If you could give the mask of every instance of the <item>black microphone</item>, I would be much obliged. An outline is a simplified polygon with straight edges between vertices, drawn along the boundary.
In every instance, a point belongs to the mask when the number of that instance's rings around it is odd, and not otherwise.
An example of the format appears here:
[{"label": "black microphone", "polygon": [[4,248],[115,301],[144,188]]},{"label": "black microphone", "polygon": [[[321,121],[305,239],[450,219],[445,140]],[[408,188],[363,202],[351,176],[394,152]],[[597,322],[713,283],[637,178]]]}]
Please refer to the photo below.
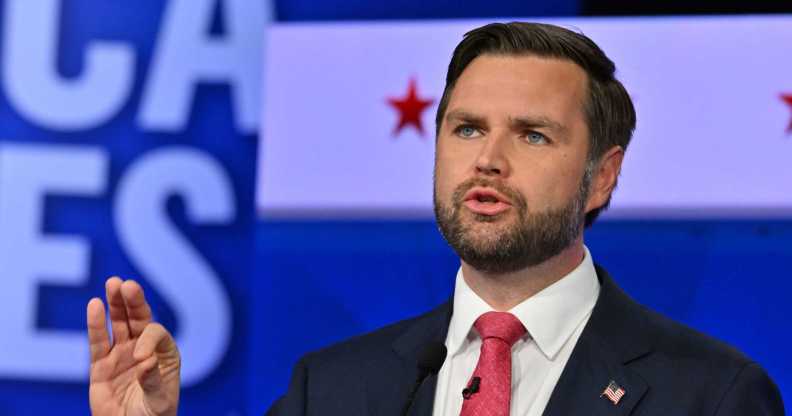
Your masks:
[{"label": "black microphone", "polygon": [[463,398],[466,400],[471,398],[473,394],[477,393],[479,391],[481,378],[477,376],[472,378],[469,385],[465,388],[462,391]]},{"label": "black microphone", "polygon": [[417,356],[418,375],[415,383],[408,397],[402,413],[404,415],[408,414],[414,402],[416,393],[426,378],[431,374],[436,374],[440,369],[446,357],[447,350],[444,344],[440,342],[431,342],[423,347]]}]

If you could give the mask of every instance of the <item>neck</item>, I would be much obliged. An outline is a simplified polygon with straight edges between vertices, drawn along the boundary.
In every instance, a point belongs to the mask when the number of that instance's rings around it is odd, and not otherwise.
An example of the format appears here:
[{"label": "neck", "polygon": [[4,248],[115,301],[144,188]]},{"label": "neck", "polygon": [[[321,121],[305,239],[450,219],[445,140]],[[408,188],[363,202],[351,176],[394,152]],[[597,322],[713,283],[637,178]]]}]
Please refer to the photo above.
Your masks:
[{"label": "neck", "polygon": [[462,261],[462,270],[465,281],[470,288],[489,305],[498,311],[507,311],[564,277],[577,267],[583,260],[585,253],[582,238],[579,238],[567,248],[557,255],[540,264],[509,273],[501,274],[492,274],[479,271]]}]

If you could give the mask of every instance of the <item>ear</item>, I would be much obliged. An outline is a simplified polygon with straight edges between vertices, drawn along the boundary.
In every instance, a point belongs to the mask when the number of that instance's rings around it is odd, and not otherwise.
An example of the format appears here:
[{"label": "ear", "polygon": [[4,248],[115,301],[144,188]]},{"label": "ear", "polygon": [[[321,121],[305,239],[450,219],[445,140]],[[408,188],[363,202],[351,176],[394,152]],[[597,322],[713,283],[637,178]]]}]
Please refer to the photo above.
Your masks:
[{"label": "ear", "polygon": [[600,159],[595,165],[588,198],[585,210],[587,213],[594,209],[604,206],[609,200],[613,191],[616,186],[622,163],[624,156],[624,151],[621,146],[612,146]]}]

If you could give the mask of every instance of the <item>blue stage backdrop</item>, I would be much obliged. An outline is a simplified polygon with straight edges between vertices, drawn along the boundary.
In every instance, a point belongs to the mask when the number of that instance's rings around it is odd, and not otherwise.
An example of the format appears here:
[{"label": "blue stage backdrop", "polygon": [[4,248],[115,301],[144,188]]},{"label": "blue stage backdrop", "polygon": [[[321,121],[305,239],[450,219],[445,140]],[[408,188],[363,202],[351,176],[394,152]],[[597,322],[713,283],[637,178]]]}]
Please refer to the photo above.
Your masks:
[{"label": "blue stage backdrop", "polygon": [[247,340],[253,225],[253,186],[259,106],[262,38],[271,12],[264,1],[175,0],[164,2],[135,2],[3,0],[2,5],[0,126],[0,267],[3,285],[0,309],[0,415],[88,414],[87,393],[88,353],[85,328],[85,305],[90,297],[104,294],[103,281],[111,275],[140,279],[151,300],[156,317],[175,332],[185,359],[182,415],[231,415],[244,413]]}]

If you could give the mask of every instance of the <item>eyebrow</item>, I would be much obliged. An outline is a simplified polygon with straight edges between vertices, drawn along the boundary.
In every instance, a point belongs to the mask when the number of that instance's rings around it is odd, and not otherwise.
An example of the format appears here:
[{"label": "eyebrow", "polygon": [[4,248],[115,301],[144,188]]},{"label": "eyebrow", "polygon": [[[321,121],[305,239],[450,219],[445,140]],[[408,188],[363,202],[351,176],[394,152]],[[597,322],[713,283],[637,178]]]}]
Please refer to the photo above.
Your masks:
[{"label": "eyebrow", "polygon": [[455,110],[446,114],[445,118],[447,122],[462,122],[474,124],[481,125],[486,123],[484,117],[478,116],[466,111],[462,110]]},{"label": "eyebrow", "polygon": [[541,128],[545,128],[553,131],[558,134],[566,136],[568,130],[565,126],[558,122],[543,116],[524,116],[522,117],[510,118],[511,127],[516,130],[521,130]]}]

